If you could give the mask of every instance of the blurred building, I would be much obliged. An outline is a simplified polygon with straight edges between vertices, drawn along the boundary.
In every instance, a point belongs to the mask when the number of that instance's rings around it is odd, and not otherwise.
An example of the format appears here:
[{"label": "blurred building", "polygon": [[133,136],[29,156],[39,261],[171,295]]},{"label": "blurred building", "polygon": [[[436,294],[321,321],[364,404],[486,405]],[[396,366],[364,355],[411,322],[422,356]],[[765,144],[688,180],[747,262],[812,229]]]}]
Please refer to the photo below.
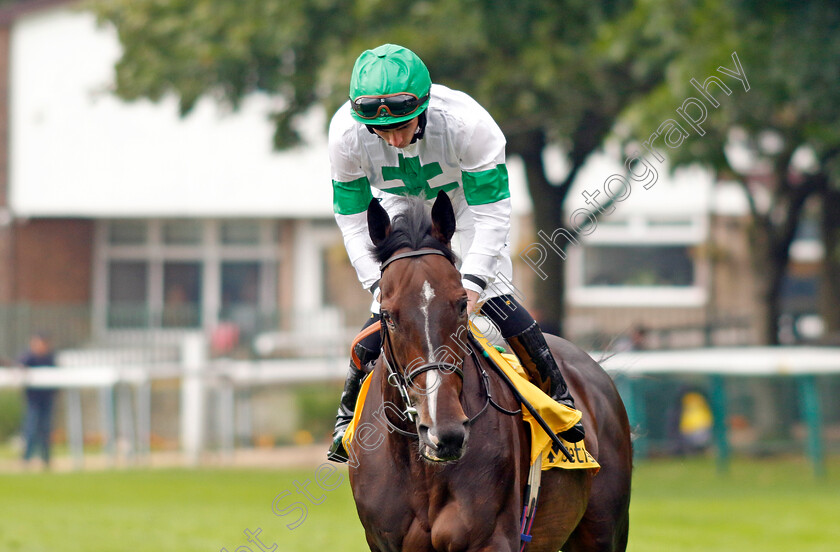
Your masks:
[{"label": "blurred building", "polygon": [[[239,111],[229,114],[209,99],[201,100],[191,115],[180,119],[175,98],[125,103],[111,94],[113,67],[121,52],[114,30],[96,26],[94,17],[69,0],[30,0],[0,9],[0,322],[0,350],[9,354],[34,326],[50,329],[67,345],[130,343],[150,334],[174,342],[185,332],[215,332],[221,350],[262,337],[262,352],[270,352],[303,335],[314,345],[320,336],[341,341],[361,324],[369,299],[356,282],[331,213],[332,196],[325,142],[326,115],[315,111],[301,128],[307,144],[286,152],[271,151],[273,129],[268,117],[277,101],[257,94],[246,99]],[[597,346],[610,337],[643,328],[650,346],[755,342],[757,307],[748,254],[746,204],[734,186],[716,185],[703,170],[686,170],[670,176],[660,167],[658,183],[648,191],[639,186],[568,255],[568,336]],[[515,216],[514,252],[534,241],[528,215],[530,203],[519,164],[510,160]],[[571,210],[583,206],[582,189],[599,188],[607,177],[624,169],[606,153],[589,164],[580,176],[581,188],[572,193]],[[518,278],[531,307],[535,302],[528,289],[534,277],[519,259]]]},{"label": "blurred building", "polygon": [[[315,111],[300,125],[306,144],[283,153],[272,150],[273,125],[268,117],[278,101],[259,94],[248,97],[238,112],[230,112],[204,98],[186,118],[179,118],[176,100],[122,102],[110,92],[120,48],[115,31],[97,26],[92,14],[80,10],[78,2],[32,0],[0,9],[0,90],[4,92],[0,120],[0,244],[0,320],[5,330],[0,350],[10,350],[28,332],[17,327],[31,325],[50,327],[64,343],[137,343],[149,336],[174,342],[186,332],[214,332],[222,349],[233,341],[249,344],[260,334],[263,351],[281,348],[304,336],[309,346],[318,347],[319,339],[346,342],[346,331],[355,332],[363,321],[370,299],[357,282],[332,215],[332,195],[326,146],[326,115]],[[528,210],[527,193],[518,193],[517,211]]]},{"label": "blurred building", "polygon": [[7,305],[28,305],[30,313],[49,308],[41,324],[57,324],[72,311],[85,313],[71,320],[79,333],[97,341],[110,341],[142,332],[164,330],[167,336],[198,329],[211,330],[227,322],[235,323],[244,336],[280,323],[281,313],[301,312],[319,324],[334,325],[339,314],[323,283],[331,271],[343,270],[333,254],[337,233],[330,218],[331,193],[323,140],[323,117],[312,122],[306,146],[280,154],[271,151],[272,126],[267,118],[273,102],[265,97],[249,97],[239,114],[225,113],[208,100],[201,102],[190,116],[180,120],[173,97],[154,104],[144,100],[125,105],[110,93],[119,47],[114,31],[97,27],[91,14],[79,11],[76,2],[30,2],[6,7],[2,12],[3,129],[0,244],[0,301]]},{"label": "blurred building", "polygon": [[[581,240],[581,246],[570,249],[567,270],[567,323],[570,331],[593,343],[609,344],[613,336],[638,335],[627,344],[613,344],[619,347],[648,348],[757,343],[760,337],[754,321],[759,314],[758,293],[753,280],[747,233],[748,209],[745,198],[736,185],[714,182],[707,171],[697,168],[681,169],[672,174],[666,165],[651,163],[657,174],[649,189],[631,180],[622,200],[603,212],[595,228]],[[568,211],[586,207],[583,194],[586,189],[596,190],[611,174],[623,174],[623,167],[615,154],[603,156],[599,163],[590,165],[580,178],[577,193],[573,192]]]},{"label": "blurred building", "polygon": [[[763,344],[761,319],[766,315],[756,271],[762,270],[751,254],[751,220],[747,197],[737,182],[715,181],[709,171],[693,166],[672,171],[666,162],[662,165],[649,158],[648,165],[654,173],[644,184],[631,180],[618,201],[603,210],[596,224],[586,230],[579,247],[570,248],[567,266],[567,328],[570,333],[593,348],[661,348]],[[782,288],[781,343],[790,343],[816,340],[822,334],[818,313],[818,281],[823,252],[818,233],[818,204],[808,206],[791,249],[791,263]],[[619,151],[611,151],[590,162],[581,173],[567,207],[568,214],[582,208],[592,209],[592,193],[600,189],[603,203],[603,183],[613,175],[625,175]],[[758,170],[752,179],[763,178]]]}]

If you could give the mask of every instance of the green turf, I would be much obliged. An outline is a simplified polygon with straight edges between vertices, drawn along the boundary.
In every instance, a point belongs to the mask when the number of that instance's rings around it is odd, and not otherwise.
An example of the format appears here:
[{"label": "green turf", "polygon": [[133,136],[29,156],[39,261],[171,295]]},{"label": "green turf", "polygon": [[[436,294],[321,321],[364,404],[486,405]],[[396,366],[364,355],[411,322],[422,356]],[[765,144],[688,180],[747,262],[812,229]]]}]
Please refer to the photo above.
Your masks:
[{"label": "green turf", "polygon": [[[217,552],[224,547],[230,552],[249,543],[243,531],[262,529],[261,540],[268,547],[277,542],[280,551],[308,551],[345,550],[338,544],[341,533],[352,541],[363,542],[363,533],[355,516],[345,472],[339,488],[329,492],[319,491],[314,481],[315,468],[290,472],[259,470],[209,470],[121,471],[69,474],[28,474],[0,477],[0,551],[108,552],[129,551]],[[308,481],[307,489],[316,500],[323,498],[320,505],[308,504],[307,519],[293,531],[284,527],[299,517],[299,510],[280,518],[273,513],[272,505],[278,495],[277,510],[288,508],[301,498],[294,485]],[[339,473],[335,473],[325,482],[337,485]],[[254,552],[260,549],[252,544]]]},{"label": "green turf", "polygon": [[[249,545],[243,531],[262,529],[260,537],[267,548],[276,543],[278,552],[365,552],[363,533],[357,519],[345,475],[340,481],[338,472],[323,480],[337,489],[323,492],[315,482],[316,469],[288,472],[249,470],[212,470],[114,471],[97,473],[0,475],[0,550],[34,552],[47,551],[78,552],[154,551],[201,552],[258,552],[257,544]],[[804,461],[737,461],[728,476],[718,476],[712,461],[668,461],[643,462],[636,468],[631,515],[630,552],[744,551],[787,552],[793,549],[814,551],[837,551],[840,540],[840,462],[829,463],[828,478],[817,482]],[[300,510],[291,511],[285,516],[274,515],[271,504],[279,494],[276,509],[290,508],[296,501],[308,503],[307,517],[294,531],[285,526],[299,518]],[[322,503],[314,505],[296,491],[295,485],[308,481],[311,496]]]},{"label": "green turf", "polygon": [[840,462],[832,462],[824,479],[815,479],[810,465],[803,460],[735,461],[726,476],[719,475],[711,461],[680,461],[669,460],[644,462],[635,470],[631,508],[630,552],[652,552],[735,551],[788,552],[792,550],[807,550],[811,552],[835,552],[840,549],[840,526],[837,513],[840,509]]}]

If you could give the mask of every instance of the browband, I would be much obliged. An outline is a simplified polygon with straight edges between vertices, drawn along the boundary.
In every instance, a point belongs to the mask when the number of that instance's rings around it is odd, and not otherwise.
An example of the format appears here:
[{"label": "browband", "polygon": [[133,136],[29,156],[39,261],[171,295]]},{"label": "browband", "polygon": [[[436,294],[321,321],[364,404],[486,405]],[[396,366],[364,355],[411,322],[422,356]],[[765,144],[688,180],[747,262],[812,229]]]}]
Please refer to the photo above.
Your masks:
[{"label": "browband", "polygon": [[435,249],[421,249],[419,250],[411,251],[398,254],[388,259],[388,260],[381,264],[380,272],[384,272],[385,268],[394,261],[406,258],[427,255],[433,254],[436,255],[447,256],[442,251]]}]

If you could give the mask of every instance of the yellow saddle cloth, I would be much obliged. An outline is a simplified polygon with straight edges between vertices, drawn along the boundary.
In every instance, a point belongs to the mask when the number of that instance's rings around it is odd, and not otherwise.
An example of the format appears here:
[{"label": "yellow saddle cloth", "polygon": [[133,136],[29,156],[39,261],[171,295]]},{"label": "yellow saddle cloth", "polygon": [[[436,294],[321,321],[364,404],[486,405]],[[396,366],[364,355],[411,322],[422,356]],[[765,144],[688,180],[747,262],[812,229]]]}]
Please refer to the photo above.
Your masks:
[{"label": "yellow saddle cloth", "polygon": [[[570,428],[581,419],[581,412],[567,407],[556,402],[529,381],[516,355],[501,353],[488,341],[471,322],[471,330],[484,350],[484,354],[501,368],[523,396],[537,411],[555,433],[560,433]],[[542,453],[542,471],[553,468],[574,469],[600,469],[600,466],[585,448],[584,442],[570,443],[561,439],[573,458],[571,461],[558,450],[553,448],[553,442],[527,409],[522,407],[523,420],[529,424],[531,438],[531,460],[532,465]],[[369,377],[362,384],[353,418],[345,433],[343,440],[344,447],[349,450],[355,428],[361,415],[371,381]]]}]

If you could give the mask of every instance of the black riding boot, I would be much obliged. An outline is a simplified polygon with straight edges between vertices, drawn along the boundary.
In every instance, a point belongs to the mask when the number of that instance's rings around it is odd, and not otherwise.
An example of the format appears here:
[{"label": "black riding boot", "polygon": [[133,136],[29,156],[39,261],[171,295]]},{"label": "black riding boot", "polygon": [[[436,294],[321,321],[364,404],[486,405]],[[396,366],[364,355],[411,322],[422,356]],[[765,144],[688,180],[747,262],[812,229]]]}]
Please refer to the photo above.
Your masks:
[{"label": "black riding boot", "polygon": [[[336,462],[346,462],[348,458],[347,452],[344,447],[342,441],[345,432],[353,417],[356,404],[361,387],[361,383],[366,372],[358,369],[351,360],[349,369],[337,412],[332,444],[327,453],[328,460]],[[379,350],[371,351],[360,343],[356,345],[355,351],[361,362],[361,366],[364,367],[376,360],[379,355]]]},{"label": "black riding boot", "polygon": [[[553,357],[538,324],[535,322],[524,331],[516,335],[508,337],[506,339],[522,363],[531,381],[559,403],[574,409],[575,405],[562,374]],[[569,442],[578,442],[584,438],[585,432],[582,424],[579,422],[571,428],[559,434],[561,438]]]}]

